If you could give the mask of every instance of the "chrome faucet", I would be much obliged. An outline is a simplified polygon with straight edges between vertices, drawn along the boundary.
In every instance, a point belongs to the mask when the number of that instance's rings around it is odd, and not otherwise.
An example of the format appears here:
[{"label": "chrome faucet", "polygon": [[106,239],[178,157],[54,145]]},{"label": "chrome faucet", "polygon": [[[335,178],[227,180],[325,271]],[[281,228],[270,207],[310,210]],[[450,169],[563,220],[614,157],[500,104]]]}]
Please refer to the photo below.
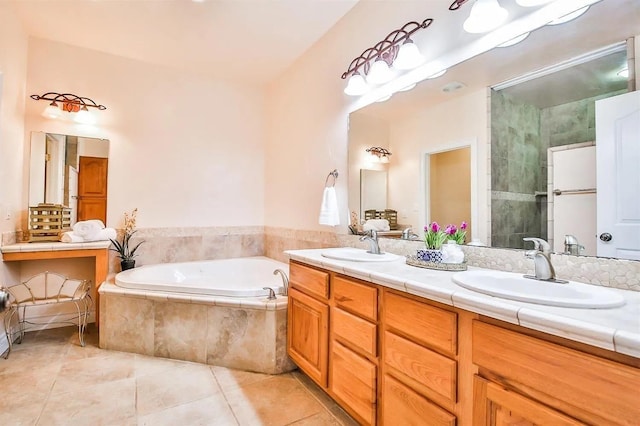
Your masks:
[{"label": "chrome faucet", "polygon": [[558,283],[567,283],[568,281],[556,279],[555,271],[550,259],[551,247],[547,241],[539,238],[530,237],[528,238],[523,238],[524,241],[531,241],[534,245],[534,249],[525,251],[524,256],[534,260],[534,275],[524,275],[524,277],[538,280],[555,282]]},{"label": "chrome faucet", "polygon": [[417,234],[413,233],[412,229],[413,228],[409,227],[403,230],[401,235],[401,239],[406,240],[416,240],[420,238]]},{"label": "chrome faucet", "polygon": [[273,271],[273,275],[275,275],[280,274],[283,282],[283,285],[284,289],[282,294],[285,296],[288,295],[289,280],[287,276],[285,271],[281,269],[277,269]]},{"label": "chrome faucet", "polygon": [[370,230],[366,234],[361,237],[360,236],[360,241],[368,241],[370,245],[370,249],[366,252],[373,254],[381,254],[380,247],[379,249],[377,233],[375,230]]}]

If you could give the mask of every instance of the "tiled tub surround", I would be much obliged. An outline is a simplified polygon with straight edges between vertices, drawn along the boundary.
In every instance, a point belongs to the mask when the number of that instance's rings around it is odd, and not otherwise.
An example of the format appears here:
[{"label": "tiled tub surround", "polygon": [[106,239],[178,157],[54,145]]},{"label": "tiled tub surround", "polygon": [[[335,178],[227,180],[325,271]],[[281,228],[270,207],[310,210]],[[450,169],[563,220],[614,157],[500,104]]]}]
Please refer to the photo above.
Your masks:
[{"label": "tiled tub surround", "polygon": [[577,309],[546,306],[491,297],[462,288],[451,281],[452,272],[445,272],[413,267],[406,264],[403,259],[391,262],[357,262],[343,261],[326,258],[321,255],[322,249],[288,251],[290,258],[376,284],[406,292],[438,302],[532,329],[635,357],[640,357],[640,292],[620,290],[627,302],[623,307],[611,309]]},{"label": "tiled tub surround", "polygon": [[286,344],[287,298],[282,296],[270,301],[263,297],[249,298],[236,298],[216,296],[206,296],[127,289],[116,286],[112,279],[100,287],[100,348],[196,362],[250,371],[273,374],[290,371],[295,368],[286,355]]}]

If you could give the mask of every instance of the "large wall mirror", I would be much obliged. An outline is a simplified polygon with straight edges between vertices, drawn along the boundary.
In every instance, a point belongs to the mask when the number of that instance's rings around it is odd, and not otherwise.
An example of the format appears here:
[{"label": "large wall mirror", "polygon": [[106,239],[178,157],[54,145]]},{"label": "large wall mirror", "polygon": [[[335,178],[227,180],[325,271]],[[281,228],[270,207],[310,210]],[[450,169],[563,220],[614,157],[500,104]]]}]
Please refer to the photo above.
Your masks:
[{"label": "large wall mirror", "polygon": [[109,140],[40,132],[31,132],[31,144],[29,178],[29,207],[34,207],[40,204],[48,204],[64,206],[71,208],[71,225],[80,220],[99,219],[106,223],[107,183]]},{"label": "large wall mirror", "polygon": [[[460,148],[462,141],[469,141],[476,153],[469,158],[471,197],[463,197],[461,190],[451,190],[438,204],[470,204],[471,237],[495,247],[523,248],[523,236],[537,236],[550,240],[556,252],[564,252],[565,235],[572,235],[582,247],[576,254],[639,259],[633,251],[599,252],[596,245],[601,232],[597,229],[595,210],[580,207],[596,199],[596,193],[616,192],[613,187],[602,192],[595,181],[596,101],[626,95],[629,77],[622,71],[635,63],[629,60],[627,40],[639,34],[640,3],[626,0],[620,2],[605,0],[594,4],[582,17],[562,25],[544,26],[534,31],[521,43],[508,47],[496,48],[458,64],[441,77],[422,81],[413,90],[395,93],[389,100],[372,104],[351,113],[349,119],[349,209],[358,212],[357,198],[351,193],[360,191],[358,177],[366,158],[364,148],[374,145],[385,147],[392,152],[391,161],[384,166],[388,174],[387,206],[398,210],[398,221],[420,233],[425,224],[434,219],[430,183],[437,178],[428,176],[427,154]],[[640,218],[640,199],[621,195],[618,200],[627,200],[625,213],[629,223]],[[448,171],[439,174],[440,188],[447,186],[447,176],[458,177],[467,172],[458,164],[459,173]],[[579,199],[568,213],[559,210],[561,203]],[[583,176],[572,170],[574,166],[591,172]],[[444,223],[457,223],[456,218],[446,216]],[[619,194],[629,193],[634,188],[624,188]]]}]

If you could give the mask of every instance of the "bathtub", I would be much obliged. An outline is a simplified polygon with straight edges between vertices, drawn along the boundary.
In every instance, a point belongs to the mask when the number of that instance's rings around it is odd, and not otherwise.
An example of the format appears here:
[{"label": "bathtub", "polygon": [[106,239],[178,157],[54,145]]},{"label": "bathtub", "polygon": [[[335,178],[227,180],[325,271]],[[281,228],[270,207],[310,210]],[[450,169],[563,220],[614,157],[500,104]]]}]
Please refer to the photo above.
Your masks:
[{"label": "bathtub", "polygon": [[281,269],[288,273],[288,265],[265,257],[241,258],[149,265],[124,271],[116,275],[115,284],[121,287],[131,289],[233,297],[247,297],[268,296],[268,291],[263,287],[270,287],[278,294],[285,292],[281,276],[272,274],[275,269]]},{"label": "bathtub", "polygon": [[[148,265],[121,272],[100,286],[99,340],[101,348],[167,358],[198,362],[231,368],[270,374],[277,374],[293,370],[295,366],[286,354],[287,297],[282,295],[283,285],[280,275],[273,275],[274,269],[281,269],[288,273],[288,265],[265,257],[248,257],[231,259]],[[263,287],[271,287],[278,295],[275,300],[269,300]]]}]

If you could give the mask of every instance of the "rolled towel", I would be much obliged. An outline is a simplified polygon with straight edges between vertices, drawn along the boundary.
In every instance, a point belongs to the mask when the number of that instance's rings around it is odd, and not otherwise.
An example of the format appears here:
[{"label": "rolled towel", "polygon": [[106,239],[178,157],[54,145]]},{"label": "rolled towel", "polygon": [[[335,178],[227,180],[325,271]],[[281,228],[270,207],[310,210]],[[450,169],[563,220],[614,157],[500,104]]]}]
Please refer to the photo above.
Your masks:
[{"label": "rolled towel", "polygon": [[319,219],[319,224],[324,225],[335,226],[340,224],[338,207],[337,198],[335,187],[325,187],[324,189],[322,202],[320,210]]},{"label": "rolled towel", "polygon": [[68,231],[70,232],[65,232],[61,235],[60,240],[61,242],[66,243],[76,243],[85,242],[85,239],[78,235],[74,232],[72,231]]},{"label": "rolled towel", "polygon": [[73,225],[73,232],[77,235],[87,240],[95,238],[101,230],[105,228],[104,224],[101,220],[95,219],[93,220],[79,221]]},{"label": "rolled towel", "polygon": [[389,221],[386,219],[369,219],[364,223],[362,227],[363,231],[368,231],[372,230],[379,231],[389,231],[390,229]]},{"label": "rolled towel", "polygon": [[100,230],[97,234],[90,238],[85,238],[85,241],[107,241],[111,239],[116,239],[117,237],[117,231],[113,228],[105,228]]}]

